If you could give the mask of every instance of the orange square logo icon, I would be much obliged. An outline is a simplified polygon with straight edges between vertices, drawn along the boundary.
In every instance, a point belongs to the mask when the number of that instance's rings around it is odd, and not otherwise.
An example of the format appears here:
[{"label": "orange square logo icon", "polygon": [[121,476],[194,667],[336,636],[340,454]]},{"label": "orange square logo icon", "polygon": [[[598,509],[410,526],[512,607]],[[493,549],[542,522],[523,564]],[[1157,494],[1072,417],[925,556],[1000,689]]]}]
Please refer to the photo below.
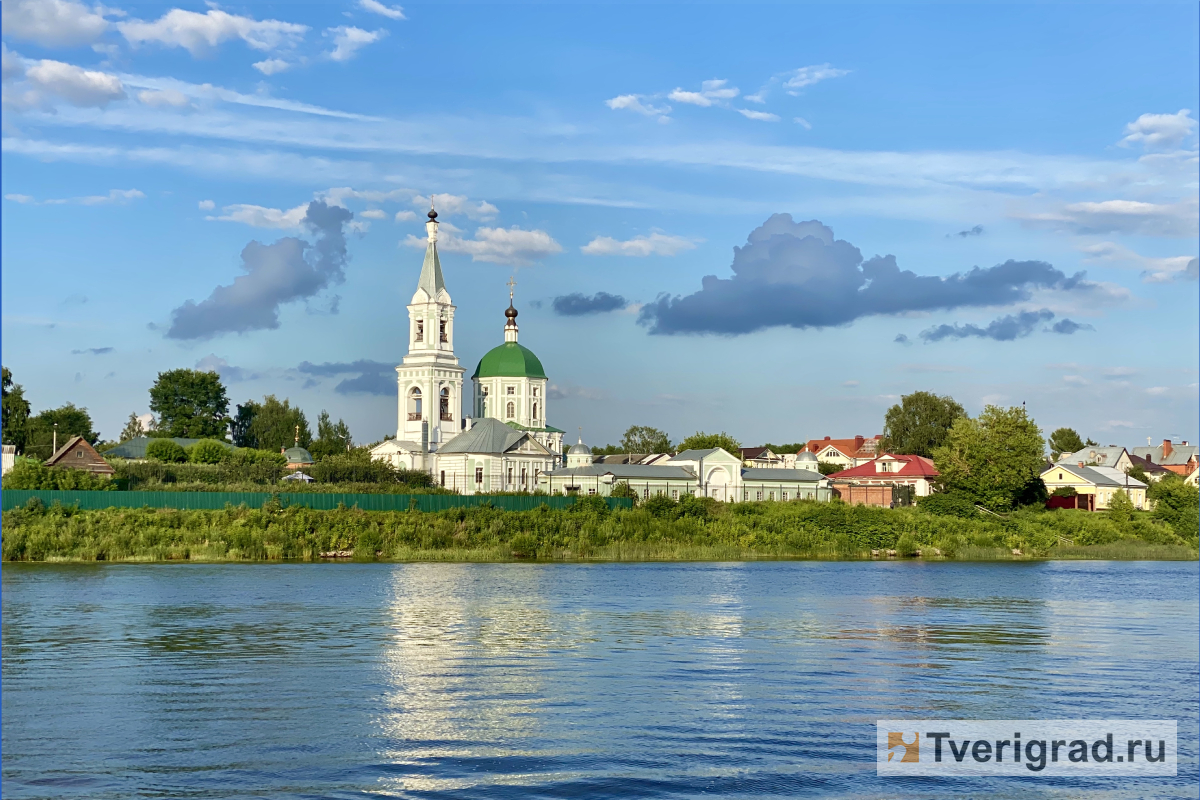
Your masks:
[{"label": "orange square logo icon", "polygon": [[890,763],[898,753],[902,753],[901,757],[895,760],[902,763],[919,763],[919,744],[920,740],[919,733],[912,732],[912,742],[905,742],[903,732],[889,732],[887,738],[888,759]]}]

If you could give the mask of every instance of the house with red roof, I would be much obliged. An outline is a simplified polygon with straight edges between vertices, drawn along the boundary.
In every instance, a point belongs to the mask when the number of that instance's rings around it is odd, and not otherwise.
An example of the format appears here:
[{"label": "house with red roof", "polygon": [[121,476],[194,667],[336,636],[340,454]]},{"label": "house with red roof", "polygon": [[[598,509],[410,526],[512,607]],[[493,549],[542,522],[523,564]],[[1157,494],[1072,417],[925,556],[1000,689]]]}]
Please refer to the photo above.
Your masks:
[{"label": "house with red roof", "polygon": [[827,436],[822,439],[810,440],[807,444],[807,451],[816,455],[819,462],[825,462],[847,467],[855,467],[874,459],[878,454],[878,443],[882,436],[866,437],[857,435],[851,438],[835,439]]},{"label": "house with red roof", "polygon": [[845,501],[853,504],[892,505],[892,488],[899,486],[912,487],[914,497],[925,497],[933,492],[933,484],[939,473],[930,459],[915,455],[885,453],[862,464],[828,476],[835,491],[839,493]]}]

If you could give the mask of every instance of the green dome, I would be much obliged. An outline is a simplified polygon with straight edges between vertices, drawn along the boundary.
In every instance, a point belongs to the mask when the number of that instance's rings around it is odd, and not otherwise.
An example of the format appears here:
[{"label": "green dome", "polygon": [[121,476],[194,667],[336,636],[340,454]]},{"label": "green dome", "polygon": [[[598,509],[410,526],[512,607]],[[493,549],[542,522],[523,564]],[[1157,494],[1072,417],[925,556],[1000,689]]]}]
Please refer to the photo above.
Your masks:
[{"label": "green dome", "polygon": [[313,463],[313,459],[311,455],[306,449],[299,447],[293,447],[286,450],[284,454],[289,463]]},{"label": "green dome", "polygon": [[515,342],[507,342],[490,350],[481,360],[473,376],[477,378],[498,376],[511,377],[546,378],[542,364],[533,352]]}]

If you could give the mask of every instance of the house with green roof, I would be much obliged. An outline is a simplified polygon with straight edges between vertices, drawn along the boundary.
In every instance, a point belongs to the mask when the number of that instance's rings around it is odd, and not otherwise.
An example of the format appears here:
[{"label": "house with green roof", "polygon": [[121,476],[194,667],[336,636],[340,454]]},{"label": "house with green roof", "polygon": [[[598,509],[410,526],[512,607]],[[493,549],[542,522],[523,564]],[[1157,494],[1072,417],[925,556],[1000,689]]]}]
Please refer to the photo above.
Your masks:
[{"label": "house with green roof", "polygon": [[498,420],[486,418],[474,422],[471,427],[439,448],[435,455],[434,480],[438,485],[466,494],[501,491],[535,491],[542,474],[553,470],[559,460],[558,454],[549,450],[530,432],[517,429]]}]

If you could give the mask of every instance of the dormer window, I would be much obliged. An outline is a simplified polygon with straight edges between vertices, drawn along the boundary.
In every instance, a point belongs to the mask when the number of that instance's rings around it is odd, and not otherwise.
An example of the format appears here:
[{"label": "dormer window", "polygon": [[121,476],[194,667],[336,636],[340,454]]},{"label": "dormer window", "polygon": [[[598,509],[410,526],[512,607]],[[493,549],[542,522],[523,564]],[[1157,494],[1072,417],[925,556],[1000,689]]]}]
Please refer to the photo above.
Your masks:
[{"label": "dormer window", "polygon": [[423,342],[423,337],[424,327],[423,320],[416,320],[416,325],[414,341],[419,342]]}]

